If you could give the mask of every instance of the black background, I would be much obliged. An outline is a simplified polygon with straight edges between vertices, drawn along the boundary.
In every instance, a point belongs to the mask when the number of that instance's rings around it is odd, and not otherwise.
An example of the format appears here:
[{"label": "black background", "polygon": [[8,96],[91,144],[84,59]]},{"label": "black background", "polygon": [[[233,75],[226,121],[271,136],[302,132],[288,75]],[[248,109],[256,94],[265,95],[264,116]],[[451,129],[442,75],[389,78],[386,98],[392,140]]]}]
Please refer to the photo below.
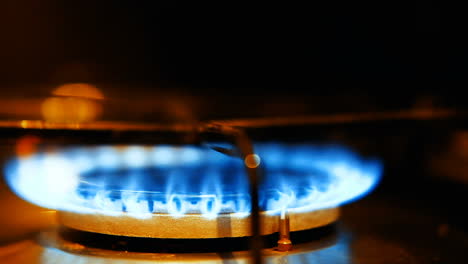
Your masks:
[{"label": "black background", "polygon": [[114,83],[140,91],[182,88],[193,92],[210,89],[220,93],[234,90],[243,93],[259,91],[306,91],[314,93],[359,92],[395,92],[404,87],[399,93],[404,94],[414,91],[430,91],[444,94],[458,87],[454,81],[465,81],[468,61],[465,34],[466,16],[462,5],[452,1],[338,1],[292,2],[192,1],[188,3],[176,1],[20,1],[7,0],[0,3],[0,86],[19,85],[52,84],[74,81]]}]

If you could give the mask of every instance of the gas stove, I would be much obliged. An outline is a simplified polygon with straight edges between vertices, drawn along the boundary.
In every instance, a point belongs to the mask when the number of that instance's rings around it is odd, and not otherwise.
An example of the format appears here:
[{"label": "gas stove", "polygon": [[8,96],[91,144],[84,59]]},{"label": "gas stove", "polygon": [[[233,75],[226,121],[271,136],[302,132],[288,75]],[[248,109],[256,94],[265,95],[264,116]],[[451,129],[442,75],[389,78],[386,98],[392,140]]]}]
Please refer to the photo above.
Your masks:
[{"label": "gas stove", "polygon": [[415,1],[317,2],[311,9],[309,3],[244,3],[223,1],[65,1],[6,1],[0,8],[0,213],[0,263],[225,263],[345,263],[467,263],[468,219],[464,213],[468,179],[468,137],[466,97],[451,81],[466,79],[467,44],[458,32],[464,32],[465,9],[450,4]]},{"label": "gas stove", "polygon": [[[263,126],[272,120],[260,120],[261,127],[252,128],[247,124],[256,124],[251,120],[234,121],[235,127],[223,122],[182,126],[115,123],[68,124],[41,122],[3,126],[4,133],[15,139],[13,146],[4,150],[4,175],[7,183],[16,196],[41,207],[27,208],[35,217],[19,214],[28,224],[38,218],[38,224],[10,237],[1,249],[1,259],[10,263],[183,263],[425,263],[458,263],[467,242],[463,226],[452,224],[450,215],[440,215],[438,209],[424,206],[426,202],[438,204],[430,193],[443,185],[437,181],[424,178],[418,183],[428,189],[407,192],[414,186],[414,179],[405,180],[405,185],[394,189],[394,182],[385,177],[394,177],[391,166],[381,181],[382,161],[352,145],[307,141],[303,139],[313,125],[320,118],[302,117],[299,122],[302,130],[289,123],[287,131],[295,131],[294,137],[284,137],[284,123],[275,129]],[[9,194],[11,207],[32,206]],[[379,116],[393,120],[402,118],[401,113],[394,115],[387,113]],[[445,117],[451,113],[444,111],[439,114]],[[265,129],[273,132],[267,136],[263,133]],[[272,134],[280,139],[272,141]]]}]

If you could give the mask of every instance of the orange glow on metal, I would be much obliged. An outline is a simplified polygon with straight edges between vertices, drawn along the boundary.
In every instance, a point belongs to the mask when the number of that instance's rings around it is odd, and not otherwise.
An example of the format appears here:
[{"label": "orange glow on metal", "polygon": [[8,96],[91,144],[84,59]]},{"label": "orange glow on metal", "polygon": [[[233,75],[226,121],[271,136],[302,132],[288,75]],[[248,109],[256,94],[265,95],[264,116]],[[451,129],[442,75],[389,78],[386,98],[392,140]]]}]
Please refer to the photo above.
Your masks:
[{"label": "orange glow on metal", "polygon": [[104,95],[103,94],[99,89],[94,86],[90,84],[82,83],[72,83],[68,84],[65,84],[55,89],[52,93],[53,95],[57,96],[74,97],[78,97],[92,99],[104,99]]},{"label": "orange glow on metal", "polygon": [[53,122],[87,122],[95,120],[99,117],[102,111],[101,105],[98,100],[100,99],[104,99],[102,92],[94,86],[87,84],[77,83],[79,84],[66,84],[59,87],[51,93],[56,96],[45,99],[41,107],[43,117],[46,121]]},{"label": "orange glow on metal", "polygon": [[260,164],[260,157],[256,154],[248,154],[244,160],[245,165],[249,168],[257,168]]},{"label": "orange glow on metal", "polygon": [[17,141],[16,148],[16,152],[19,157],[25,157],[34,154],[36,151],[36,147],[40,140],[38,137],[34,136],[25,136],[23,137],[18,139]]}]

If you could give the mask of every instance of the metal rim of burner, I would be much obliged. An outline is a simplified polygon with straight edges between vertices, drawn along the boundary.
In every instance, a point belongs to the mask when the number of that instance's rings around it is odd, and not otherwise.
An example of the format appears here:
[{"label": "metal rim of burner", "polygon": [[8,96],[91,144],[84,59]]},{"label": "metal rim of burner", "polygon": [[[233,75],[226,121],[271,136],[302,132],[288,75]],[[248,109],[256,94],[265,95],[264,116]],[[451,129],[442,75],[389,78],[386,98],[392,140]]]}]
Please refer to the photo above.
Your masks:
[{"label": "metal rim of burner", "polygon": [[[54,258],[57,254],[61,256],[67,256],[70,261],[86,258],[93,260],[97,258],[115,258],[116,250],[122,259],[127,259],[130,264],[139,260],[146,261],[150,255],[151,260],[166,262],[181,261],[198,261],[202,263],[223,263],[227,261],[250,261],[250,248],[247,237],[241,238],[210,239],[202,240],[196,239],[188,240],[121,237],[96,233],[91,233],[65,228],[59,228],[41,232],[37,240],[40,245],[53,251],[44,253],[44,258],[50,257]],[[292,233],[292,237],[297,243],[294,249],[288,252],[287,256],[299,256],[331,247],[338,242],[337,232],[339,227],[335,225],[329,225],[320,228]],[[271,247],[275,243],[276,235],[261,237],[267,246],[261,250],[262,256],[270,261],[277,258],[282,259],[285,255]]]},{"label": "metal rim of burner", "polygon": [[[150,218],[141,219],[132,217],[127,214],[122,214],[115,216],[96,213],[77,213],[66,211],[59,211],[58,216],[59,222],[64,226],[78,230],[119,236],[134,237],[143,237],[161,239],[206,239],[247,237],[251,235],[249,228],[250,217],[236,217],[236,214],[219,214],[215,219],[208,219],[198,214],[187,214],[182,217],[177,218],[169,214],[151,214]],[[339,216],[339,208],[330,208],[311,212],[292,214],[288,215],[291,220],[290,231],[302,231],[327,225],[336,221]],[[268,235],[276,233],[286,226],[281,222],[287,220],[286,216],[282,219],[280,215],[268,215],[261,211],[260,216],[262,225],[260,231],[261,235]]]}]

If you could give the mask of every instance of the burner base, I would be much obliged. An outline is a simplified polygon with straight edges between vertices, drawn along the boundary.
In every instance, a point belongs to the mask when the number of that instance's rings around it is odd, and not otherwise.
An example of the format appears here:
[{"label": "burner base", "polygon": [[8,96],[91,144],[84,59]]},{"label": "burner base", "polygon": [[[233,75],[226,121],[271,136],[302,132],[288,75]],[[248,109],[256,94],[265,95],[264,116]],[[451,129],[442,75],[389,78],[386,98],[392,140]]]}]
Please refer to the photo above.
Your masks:
[{"label": "burner base", "polygon": [[[175,217],[164,214],[154,214],[151,218],[145,219],[139,219],[127,215],[113,216],[98,214],[85,214],[69,212],[58,212],[58,218],[60,223],[67,227],[79,230],[97,233],[122,236],[135,237],[169,238],[184,239],[214,238],[233,237],[241,237],[250,236],[250,217],[240,217],[235,214],[222,214],[214,219],[209,219],[205,218],[200,215],[185,215],[181,217]],[[327,225],[336,221],[339,216],[339,208],[331,208],[311,212],[299,213],[290,213],[290,231],[298,231],[310,229]],[[271,216],[272,215],[261,214],[261,231],[262,235],[268,235],[279,231],[279,215]]]}]

